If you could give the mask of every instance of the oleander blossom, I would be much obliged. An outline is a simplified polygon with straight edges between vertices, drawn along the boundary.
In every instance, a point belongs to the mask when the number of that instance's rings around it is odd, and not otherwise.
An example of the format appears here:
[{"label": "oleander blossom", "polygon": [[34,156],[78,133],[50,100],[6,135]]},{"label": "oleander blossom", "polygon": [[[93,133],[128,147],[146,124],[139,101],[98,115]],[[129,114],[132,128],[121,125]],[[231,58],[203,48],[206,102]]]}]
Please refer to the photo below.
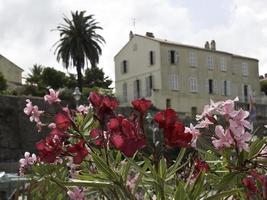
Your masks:
[{"label": "oleander blossom", "polygon": [[44,96],[44,100],[48,102],[49,104],[58,103],[62,101],[59,99],[59,91],[54,91],[53,89],[49,89],[49,94],[48,94]]},{"label": "oleander blossom", "polygon": [[76,110],[80,113],[87,114],[88,114],[89,110],[89,106],[79,105],[81,106],[78,106]]},{"label": "oleander blossom", "polygon": [[70,190],[67,192],[67,193],[71,200],[86,200],[87,198],[85,196],[83,189],[80,189],[80,188],[76,186],[74,187]]},{"label": "oleander blossom", "polygon": [[215,127],[215,136],[217,136],[212,138],[212,142],[215,147],[215,148],[219,149],[224,148],[228,148],[232,146],[234,142],[233,138],[232,137],[229,129],[225,130],[224,129],[221,125],[219,125]]},{"label": "oleander blossom", "polygon": [[26,169],[32,165],[33,165],[37,162],[37,158],[35,154],[33,152],[32,156],[29,152],[25,152],[24,154],[24,158],[22,158],[19,160],[20,166],[19,171],[21,175],[23,175]]},{"label": "oleander blossom", "polygon": [[192,123],[190,123],[190,127],[185,127],[185,133],[189,133],[192,134],[192,139],[191,146],[195,148],[196,147],[196,143],[198,138],[201,134],[199,130],[195,127],[194,127]]},{"label": "oleander blossom", "polygon": [[25,108],[24,109],[24,113],[30,117],[31,118],[29,118],[31,122],[36,122],[36,123],[40,122],[40,117],[43,112],[44,114],[44,111],[39,110],[38,106],[36,105],[33,106],[31,101],[28,98],[26,101],[27,103]]}]

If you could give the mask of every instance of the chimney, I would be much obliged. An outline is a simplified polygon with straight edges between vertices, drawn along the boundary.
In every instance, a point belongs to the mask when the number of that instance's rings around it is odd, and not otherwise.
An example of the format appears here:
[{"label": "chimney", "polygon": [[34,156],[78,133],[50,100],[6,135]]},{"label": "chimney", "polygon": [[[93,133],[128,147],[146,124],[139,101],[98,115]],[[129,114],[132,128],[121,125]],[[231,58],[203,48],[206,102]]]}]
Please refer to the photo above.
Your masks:
[{"label": "chimney", "polygon": [[154,34],[151,32],[146,32],[146,36],[149,37],[154,38]]},{"label": "chimney", "polygon": [[210,49],[210,46],[208,41],[206,41],[204,48],[206,49]]},{"label": "chimney", "polygon": [[134,35],[132,31],[130,31],[129,36],[129,40],[131,40],[132,39]]},{"label": "chimney", "polygon": [[216,44],[214,40],[212,40],[211,43],[211,49],[212,51],[216,51]]}]

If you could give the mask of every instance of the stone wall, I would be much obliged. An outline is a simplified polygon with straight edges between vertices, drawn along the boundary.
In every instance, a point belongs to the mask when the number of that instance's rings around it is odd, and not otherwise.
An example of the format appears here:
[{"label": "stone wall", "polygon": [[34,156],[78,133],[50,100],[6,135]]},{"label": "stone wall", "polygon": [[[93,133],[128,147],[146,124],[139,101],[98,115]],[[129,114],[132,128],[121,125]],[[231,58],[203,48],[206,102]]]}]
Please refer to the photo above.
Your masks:
[{"label": "stone wall", "polygon": [[[34,152],[35,150],[35,142],[41,139],[45,134],[38,133],[35,128],[35,124],[30,122],[28,118],[24,113],[23,110],[25,106],[25,101],[27,97],[2,96],[1,96],[0,97],[0,162],[8,162],[17,161],[23,155],[25,151]],[[40,109],[44,109],[44,105],[41,98],[31,98],[33,104],[38,105]]]}]

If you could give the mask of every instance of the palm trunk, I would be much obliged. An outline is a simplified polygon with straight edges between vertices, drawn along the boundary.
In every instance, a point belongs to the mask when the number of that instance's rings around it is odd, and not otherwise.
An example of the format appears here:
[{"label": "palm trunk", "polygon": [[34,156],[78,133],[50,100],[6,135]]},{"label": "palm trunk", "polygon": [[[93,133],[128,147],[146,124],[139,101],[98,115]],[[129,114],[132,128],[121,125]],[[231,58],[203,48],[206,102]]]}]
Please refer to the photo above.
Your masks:
[{"label": "palm trunk", "polygon": [[82,76],[81,67],[76,67],[77,71],[77,76],[78,74],[77,81],[77,85],[79,88],[80,92],[82,92],[83,81]]}]

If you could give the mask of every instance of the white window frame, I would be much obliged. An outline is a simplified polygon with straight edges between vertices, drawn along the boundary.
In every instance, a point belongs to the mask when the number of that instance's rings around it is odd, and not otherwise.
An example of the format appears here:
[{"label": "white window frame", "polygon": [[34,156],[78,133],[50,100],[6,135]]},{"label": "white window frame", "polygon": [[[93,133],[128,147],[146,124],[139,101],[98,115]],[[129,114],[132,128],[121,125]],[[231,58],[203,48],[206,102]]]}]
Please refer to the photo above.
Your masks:
[{"label": "white window frame", "polygon": [[248,64],[244,62],[243,64],[242,62],[242,72],[243,76],[248,76],[249,72],[248,68]]},{"label": "white window frame", "polygon": [[189,52],[189,65],[192,67],[197,67],[197,58],[195,52]]},{"label": "white window frame", "polygon": [[[123,60],[121,63],[121,74],[125,74],[129,72],[129,64],[128,60]],[[125,66],[124,64],[125,62]]]},{"label": "white window frame", "polygon": [[191,77],[189,78],[190,86],[190,91],[194,93],[198,92],[198,82],[196,77]]},{"label": "white window frame", "polygon": [[227,71],[227,68],[226,61],[225,57],[220,57],[220,70],[223,71]]},{"label": "white window frame", "polygon": [[[168,51],[168,57],[170,66],[171,65],[175,65],[179,63],[179,51],[172,49]],[[174,63],[172,63],[171,54],[171,52],[174,52]]]},{"label": "white window frame", "polygon": [[215,69],[214,68],[214,60],[212,56],[208,56],[207,59],[207,65],[209,70]]}]

